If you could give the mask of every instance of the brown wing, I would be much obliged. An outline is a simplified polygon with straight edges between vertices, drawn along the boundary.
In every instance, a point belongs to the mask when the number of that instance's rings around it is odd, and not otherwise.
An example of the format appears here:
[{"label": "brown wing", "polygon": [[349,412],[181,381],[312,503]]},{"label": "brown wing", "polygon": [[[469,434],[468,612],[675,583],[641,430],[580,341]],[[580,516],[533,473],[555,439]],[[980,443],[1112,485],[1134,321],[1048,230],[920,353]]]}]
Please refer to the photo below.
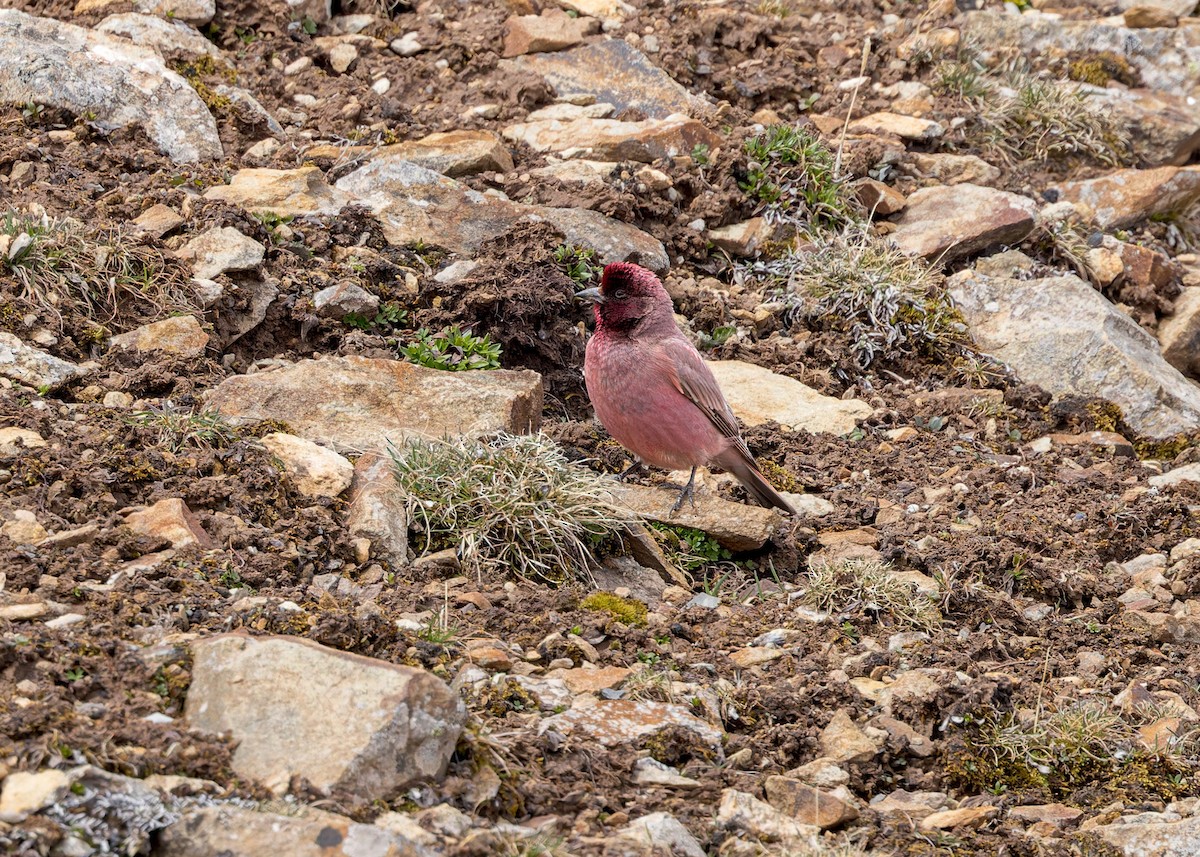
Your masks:
[{"label": "brown wing", "polygon": [[711,370],[693,346],[683,338],[671,338],[661,344],[668,359],[668,369],[673,372],[672,380],[681,393],[698,407],[723,436],[728,437],[750,462],[754,460],[741,437],[736,419]]}]

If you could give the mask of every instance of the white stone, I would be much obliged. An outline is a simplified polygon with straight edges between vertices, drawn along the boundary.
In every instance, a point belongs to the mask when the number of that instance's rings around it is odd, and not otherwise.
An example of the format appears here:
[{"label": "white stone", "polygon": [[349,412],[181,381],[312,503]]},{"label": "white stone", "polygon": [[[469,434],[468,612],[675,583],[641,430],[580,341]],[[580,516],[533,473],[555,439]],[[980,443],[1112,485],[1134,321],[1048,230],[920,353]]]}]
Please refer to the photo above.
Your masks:
[{"label": "white stone", "polygon": [[280,459],[289,478],[301,493],[310,497],[337,497],[350,486],[354,471],[353,465],[345,458],[333,451],[303,438],[276,432],[264,436],[261,441],[271,454]]},{"label": "white stone", "polygon": [[843,435],[853,430],[857,421],[870,415],[874,409],[859,400],[843,400],[825,396],[797,381],[759,366],[739,361],[712,361],[709,365],[736,416],[748,426],[755,426],[773,420],[786,429]]}]

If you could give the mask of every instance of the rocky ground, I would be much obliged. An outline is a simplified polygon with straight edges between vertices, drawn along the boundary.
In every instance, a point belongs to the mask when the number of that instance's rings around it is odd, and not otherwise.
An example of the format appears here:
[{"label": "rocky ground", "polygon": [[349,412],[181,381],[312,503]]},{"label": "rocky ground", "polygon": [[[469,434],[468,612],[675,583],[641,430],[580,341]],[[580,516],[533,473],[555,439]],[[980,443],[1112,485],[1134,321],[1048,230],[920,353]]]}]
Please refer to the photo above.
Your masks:
[{"label": "rocky ground", "polygon": [[[566,0],[234,3],[208,0],[10,0],[0,26],[0,850],[7,854],[319,855],[1172,855],[1200,854],[1200,216],[1200,23],[1193,0],[876,3]],[[572,298],[608,262],[628,258],[660,272],[685,325],[716,371],[766,475],[796,503],[795,519],[755,507],[725,475],[707,475],[696,503],[670,514],[675,473],[613,479],[630,461],[592,419],[580,371],[590,317]]]}]

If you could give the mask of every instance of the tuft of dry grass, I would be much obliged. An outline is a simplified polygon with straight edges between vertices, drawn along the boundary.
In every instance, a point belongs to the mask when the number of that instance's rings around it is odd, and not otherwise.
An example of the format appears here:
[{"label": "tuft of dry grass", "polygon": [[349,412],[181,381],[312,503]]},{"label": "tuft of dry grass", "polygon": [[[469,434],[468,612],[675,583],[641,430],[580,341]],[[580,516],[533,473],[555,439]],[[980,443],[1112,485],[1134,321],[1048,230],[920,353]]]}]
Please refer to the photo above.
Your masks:
[{"label": "tuft of dry grass", "polygon": [[895,576],[894,570],[889,564],[858,559],[852,559],[836,562],[818,562],[810,565],[804,585],[804,597],[807,602],[819,609],[841,614],[862,611],[888,615],[900,624],[931,630],[940,625],[941,615],[935,603],[928,597],[917,591],[914,585]]},{"label": "tuft of dry grass", "polygon": [[409,520],[425,531],[427,549],[435,544],[454,546],[463,565],[477,574],[498,573],[555,583],[590,578],[589,568],[595,561],[592,550],[631,521],[631,514],[614,503],[604,478],[567,460],[554,442],[547,437],[500,434],[488,439],[413,440],[401,448],[391,448],[397,480],[408,495]]}]

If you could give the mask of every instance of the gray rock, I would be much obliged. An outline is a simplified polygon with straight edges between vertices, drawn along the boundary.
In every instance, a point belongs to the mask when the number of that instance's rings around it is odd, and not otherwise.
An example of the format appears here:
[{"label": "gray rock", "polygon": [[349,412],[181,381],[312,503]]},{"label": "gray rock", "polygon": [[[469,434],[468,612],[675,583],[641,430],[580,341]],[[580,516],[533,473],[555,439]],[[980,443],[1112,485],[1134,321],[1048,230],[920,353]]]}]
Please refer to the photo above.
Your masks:
[{"label": "gray rock", "polygon": [[340,318],[349,314],[372,315],[379,309],[379,298],[353,283],[339,283],[316,292],[313,296],[313,306],[321,316]]},{"label": "gray rock", "polygon": [[784,520],[778,511],[759,506],[728,501],[699,487],[695,492],[695,505],[687,501],[673,514],[671,510],[679,494],[678,490],[614,483],[611,488],[615,502],[640,517],[667,524],[698,529],[711,535],[724,546],[734,551],[754,550],[762,547]]},{"label": "gray rock", "polygon": [[897,227],[888,236],[901,250],[933,260],[950,260],[971,255],[996,245],[1017,243],[1028,235],[1034,227],[1037,207],[1033,201],[1020,195],[967,183],[961,183],[951,186],[922,188],[909,195],[905,209],[895,221]]},{"label": "gray rock", "polygon": [[281,369],[228,378],[207,395],[208,404],[236,421],[283,420],[297,435],[347,451],[378,450],[386,437],[398,444],[412,435],[434,438],[457,435],[478,435],[503,430],[519,434],[539,428],[543,394],[542,380],[536,372],[503,370],[454,372],[431,369],[400,361],[354,357],[302,361]]},{"label": "gray rock", "polygon": [[617,832],[618,836],[648,845],[666,849],[667,852],[680,857],[705,857],[706,851],[687,828],[672,815],[666,812],[655,812],[631,821]]},{"label": "gray rock", "polygon": [[287,855],[291,857],[432,857],[433,853],[415,840],[395,831],[376,826],[356,823],[344,817],[306,807],[297,814],[281,815],[232,806],[213,806],[191,810],[161,832],[155,854],[159,857],[263,857],[267,855]]},{"label": "gray rock", "polygon": [[597,101],[613,105],[618,113],[627,109],[635,110],[652,119],[662,119],[676,113],[699,117],[708,115],[713,109],[705,100],[690,93],[638,50],[622,39],[612,39],[592,43],[560,52],[529,55],[501,61],[501,67],[521,71],[531,71],[542,76],[562,100],[589,95]]},{"label": "gray rock", "polygon": [[655,271],[665,271],[669,263],[661,243],[640,230],[590,210],[525,205],[478,192],[440,174],[403,160],[390,159],[372,162],[338,181],[335,189],[368,206],[379,219],[389,243],[401,245],[430,240],[460,255],[472,256],[484,242],[503,234],[520,222],[545,221],[559,229],[569,242],[594,249],[604,263],[636,258]]},{"label": "gray rock", "polygon": [[167,68],[157,51],[131,43],[128,39],[9,9],[0,11],[0,100],[11,103],[36,102],[95,117],[92,121],[106,131],[132,125],[140,126],[156,146],[178,164],[222,158],[223,152],[214,119],[195,91],[182,77]]},{"label": "gray rock", "polygon": [[177,252],[178,257],[192,262],[194,277],[201,279],[212,279],[221,274],[233,271],[247,271],[257,269],[263,262],[265,250],[261,243],[246,236],[233,227],[220,227],[211,229],[192,239]]},{"label": "gray rock", "polygon": [[65,384],[85,376],[88,372],[79,366],[27,345],[12,333],[0,332],[0,375],[34,388],[56,389]]},{"label": "gray rock", "polygon": [[1200,166],[1182,167],[1166,166],[1147,170],[1123,169],[1089,180],[1066,182],[1055,188],[1062,200],[1073,203],[1094,224],[1104,229],[1124,228],[1157,215],[1177,214],[1184,211],[1200,200]]},{"label": "gray rock", "polygon": [[744,833],[763,842],[778,843],[797,852],[817,849],[820,830],[817,826],[803,823],[789,817],[772,806],[747,793],[728,788],[723,791],[716,817],[717,824],[726,829]]},{"label": "gray rock", "polygon": [[257,127],[265,127],[271,134],[280,135],[284,133],[283,127],[265,107],[247,90],[241,87],[221,83],[216,84],[213,88],[217,95],[228,99],[237,113],[237,117],[240,122]]},{"label": "gray rock", "polygon": [[221,57],[221,51],[211,42],[182,20],[168,20],[152,14],[126,13],[107,16],[94,30],[124,37],[142,46],[153,48],[161,54],[176,53],[193,56]]},{"label": "gray rock", "polygon": [[1162,358],[1157,341],[1081,279],[1073,275],[1034,279],[1027,278],[1033,261],[1014,250],[980,262],[974,270],[960,272],[948,280],[949,291],[962,312],[980,349],[1009,364],[1025,382],[1036,383],[1053,394],[1105,398],[1121,406],[1127,422],[1137,431],[1151,437],[1167,437],[1200,427],[1200,391]]},{"label": "gray rock", "polygon": [[[221,291],[223,302],[216,323],[216,331],[221,342],[227,347],[258,327],[265,319],[269,308],[280,292],[274,281],[243,278],[236,281],[231,289]],[[197,278],[197,283],[206,281]]]},{"label": "gray rock", "polygon": [[186,710],[187,721],[194,727],[213,732],[230,732],[238,743],[231,765],[238,774],[255,779],[279,794],[286,792],[293,776],[305,777],[317,790],[341,790],[367,801],[388,798],[410,783],[443,775],[465,719],[464,705],[445,683],[429,673],[331,649],[306,640],[289,637],[251,637],[241,632],[196,640],[192,645],[194,663]]},{"label": "gray rock", "polygon": [[1173,813],[1145,813],[1134,819],[1119,819],[1113,823],[1094,827],[1090,830],[1128,857],[1192,857],[1200,852],[1200,816],[1182,819]]},{"label": "gray rock", "polygon": [[350,502],[346,512],[346,525],[352,536],[370,539],[372,556],[389,561],[393,566],[402,566],[408,561],[408,522],[405,496],[393,472],[393,464],[389,456],[368,453],[361,456],[355,464],[350,493]]},{"label": "gray rock", "polygon": [[281,461],[290,480],[299,492],[310,497],[337,497],[350,486],[354,472],[354,466],[346,459],[329,449],[302,438],[284,433],[276,432],[262,436],[261,442],[271,454]]},{"label": "gray rock", "polygon": [[658,702],[626,700],[602,700],[590,706],[576,708],[543,720],[539,728],[542,733],[552,731],[569,738],[573,735],[588,741],[594,741],[605,747],[612,747],[640,743],[668,728],[680,728],[690,733],[698,740],[719,754],[724,733],[721,729],[691,714],[685,706]]}]

